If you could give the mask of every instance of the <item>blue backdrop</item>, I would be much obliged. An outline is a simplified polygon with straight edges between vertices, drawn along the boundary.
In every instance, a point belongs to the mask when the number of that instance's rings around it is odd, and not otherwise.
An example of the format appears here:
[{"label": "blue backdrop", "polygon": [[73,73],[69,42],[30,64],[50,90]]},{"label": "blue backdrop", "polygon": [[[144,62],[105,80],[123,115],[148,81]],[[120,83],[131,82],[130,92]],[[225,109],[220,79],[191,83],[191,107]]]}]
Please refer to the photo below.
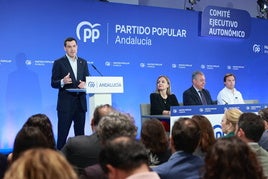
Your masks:
[{"label": "blue backdrop", "polygon": [[[267,74],[268,41],[267,37],[268,21],[262,19],[250,18],[249,38],[208,37],[200,36],[201,22],[201,12],[130,5],[107,3],[85,0],[61,0],[55,1],[27,0],[23,1],[15,0],[8,1],[0,0],[0,20],[1,24],[0,35],[0,73],[1,77],[0,100],[0,149],[7,149],[12,147],[15,135],[29,116],[36,113],[45,113],[52,119],[55,135],[57,128],[56,106],[57,90],[51,88],[50,84],[51,70],[54,60],[64,55],[63,42],[66,37],[72,36],[78,39],[78,55],[88,60],[91,75],[100,76],[89,64],[94,64],[104,76],[124,76],[124,94],[113,94],[113,106],[122,111],[130,113],[135,117],[136,125],[140,128],[140,118],[139,103],[149,103],[149,94],[155,90],[155,81],[158,76],[163,74],[169,76],[172,82],[172,91],[182,103],[182,92],[191,86],[191,73],[196,70],[201,70],[205,73],[207,82],[206,87],[211,92],[212,98],[216,100],[216,95],[223,87],[223,77],[226,72],[234,73],[237,77],[236,88],[242,92],[244,99],[257,99],[262,103],[268,102],[267,90],[268,86],[266,82]],[[90,134],[90,125],[87,121],[86,132]]]}]

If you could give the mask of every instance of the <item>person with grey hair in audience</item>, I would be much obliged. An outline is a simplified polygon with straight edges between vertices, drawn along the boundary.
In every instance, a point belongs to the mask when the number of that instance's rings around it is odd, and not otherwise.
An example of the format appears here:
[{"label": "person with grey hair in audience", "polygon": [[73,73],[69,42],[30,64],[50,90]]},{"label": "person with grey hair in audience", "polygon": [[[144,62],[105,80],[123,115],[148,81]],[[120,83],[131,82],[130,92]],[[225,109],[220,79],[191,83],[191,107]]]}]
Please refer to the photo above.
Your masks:
[{"label": "person with grey hair in audience", "polygon": [[100,153],[100,164],[105,173],[107,174],[109,179],[123,179],[127,178],[144,179],[160,179],[156,172],[151,171],[148,165],[148,157],[147,152],[145,146],[141,142],[129,137],[118,137],[107,142],[104,147]]},{"label": "person with grey hair in audience", "polygon": [[200,179],[202,176],[202,168],[204,165],[204,161],[201,157],[193,155],[193,153],[197,147],[199,143],[200,139],[200,128],[197,122],[190,118],[180,118],[173,124],[170,140],[171,144],[172,154],[168,161],[156,167],[152,168],[155,172],[157,172],[161,179],[176,179],[180,178],[185,179]]},{"label": "person with grey hair in audience", "polygon": [[[110,140],[116,137],[123,136],[129,137],[135,139],[135,138],[137,134],[137,128],[134,123],[134,119],[128,114],[126,114],[119,112],[113,112],[108,115],[104,116],[99,123],[98,127],[97,128],[97,133],[100,139],[100,144],[101,142],[102,147],[105,147],[105,144]],[[107,176],[102,169],[99,164],[97,164],[86,167],[80,177],[82,179],[94,179],[94,178],[98,179],[107,178]]]}]

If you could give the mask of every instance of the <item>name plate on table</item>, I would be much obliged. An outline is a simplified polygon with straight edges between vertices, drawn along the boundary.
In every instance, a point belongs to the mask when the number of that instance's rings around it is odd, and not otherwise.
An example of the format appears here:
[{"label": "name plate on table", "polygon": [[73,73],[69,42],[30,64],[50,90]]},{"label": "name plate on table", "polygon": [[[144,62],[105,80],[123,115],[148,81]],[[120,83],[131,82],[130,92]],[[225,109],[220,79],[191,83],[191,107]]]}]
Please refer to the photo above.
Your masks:
[{"label": "name plate on table", "polygon": [[87,77],[86,78],[86,93],[123,93],[124,91],[123,81],[123,77],[105,77],[93,76],[89,76]]}]

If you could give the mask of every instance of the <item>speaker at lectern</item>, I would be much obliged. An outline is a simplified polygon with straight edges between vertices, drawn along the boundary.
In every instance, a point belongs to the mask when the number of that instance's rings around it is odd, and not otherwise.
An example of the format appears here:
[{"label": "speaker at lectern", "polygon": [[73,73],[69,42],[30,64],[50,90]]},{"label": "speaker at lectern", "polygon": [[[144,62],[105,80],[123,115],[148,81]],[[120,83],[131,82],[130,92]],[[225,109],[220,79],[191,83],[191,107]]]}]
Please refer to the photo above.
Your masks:
[{"label": "speaker at lectern", "polygon": [[111,94],[116,93],[123,93],[124,91],[123,81],[123,77],[113,76],[90,76],[86,77],[86,93],[89,94],[89,104],[90,116],[92,116],[94,111],[97,106],[104,104],[108,104],[112,105],[112,98]]}]

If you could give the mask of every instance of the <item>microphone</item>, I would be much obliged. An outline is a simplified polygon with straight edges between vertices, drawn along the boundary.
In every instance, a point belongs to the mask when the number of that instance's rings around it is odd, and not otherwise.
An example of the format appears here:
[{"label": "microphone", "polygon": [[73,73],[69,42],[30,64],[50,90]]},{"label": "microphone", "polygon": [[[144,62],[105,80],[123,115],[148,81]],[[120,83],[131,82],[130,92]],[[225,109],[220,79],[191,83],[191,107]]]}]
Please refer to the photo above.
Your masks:
[{"label": "microphone", "polygon": [[224,104],[228,104],[223,98],[222,100],[224,102],[226,103]]},{"label": "microphone", "polygon": [[92,67],[97,71],[100,76],[103,76],[103,74],[98,70],[94,64],[91,64]]}]

